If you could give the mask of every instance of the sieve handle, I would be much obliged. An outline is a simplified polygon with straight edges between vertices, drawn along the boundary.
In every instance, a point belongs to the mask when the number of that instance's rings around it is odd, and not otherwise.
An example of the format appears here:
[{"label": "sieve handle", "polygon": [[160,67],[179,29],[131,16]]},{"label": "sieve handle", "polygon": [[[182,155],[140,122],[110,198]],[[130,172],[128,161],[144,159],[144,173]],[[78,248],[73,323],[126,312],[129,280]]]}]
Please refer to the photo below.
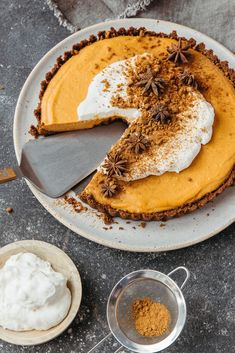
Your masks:
[{"label": "sieve handle", "polygon": [[[111,332],[108,334],[95,345],[92,349],[88,351],[88,353],[92,353],[95,349],[96,351],[96,348],[100,345],[107,339],[111,336],[112,336]],[[116,349],[114,353],[116,353],[120,352],[121,349],[123,349],[122,345],[121,348],[120,346],[117,350]]]},{"label": "sieve handle", "polygon": [[108,334],[102,339],[90,350],[87,352],[90,353],[92,352],[101,344],[112,335],[111,332]]},{"label": "sieve handle", "polygon": [[185,285],[190,277],[190,273],[188,269],[187,268],[183,266],[180,266],[176,268],[169,273],[168,272],[168,276],[170,276],[175,273],[181,270],[183,270],[185,272],[186,276],[183,282],[180,287],[180,289],[183,289]]}]

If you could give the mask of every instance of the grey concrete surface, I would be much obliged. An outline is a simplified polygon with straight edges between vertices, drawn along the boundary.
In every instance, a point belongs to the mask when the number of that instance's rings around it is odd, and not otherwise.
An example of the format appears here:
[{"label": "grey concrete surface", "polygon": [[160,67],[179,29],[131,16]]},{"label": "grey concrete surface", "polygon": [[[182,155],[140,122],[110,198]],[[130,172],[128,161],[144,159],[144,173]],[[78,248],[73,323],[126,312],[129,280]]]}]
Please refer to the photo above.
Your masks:
[{"label": "grey concrete surface", "polygon": [[[39,203],[23,181],[16,181],[0,186],[0,246],[22,239],[39,239],[56,245],[64,250],[74,261],[80,272],[84,290],[81,308],[71,327],[62,335],[49,343],[35,347],[26,347],[14,346],[0,341],[0,353],[57,353],[61,352],[74,353],[84,353],[108,332],[105,310],[108,295],[113,286],[120,277],[131,271],[143,268],[152,268],[166,273],[179,265],[186,265],[192,273],[192,277],[184,292],[188,308],[187,324],[182,334],[175,344],[164,352],[169,353],[235,353],[235,286],[234,282],[235,264],[234,254],[235,242],[235,228],[234,224],[213,238],[193,247],[167,253],[153,254],[137,254],[118,251],[106,248],[90,242],[78,236],[56,221]],[[15,159],[12,136],[13,116],[17,98],[23,84],[29,73],[41,57],[53,46],[68,35],[67,30],[59,26],[56,19],[43,1],[33,0],[0,0],[0,83],[4,88],[0,92],[0,166],[14,165]],[[215,20],[213,34],[232,49],[234,42],[227,41],[227,34],[223,32],[223,23]],[[102,347],[99,352],[113,352],[117,347],[112,340],[108,348]],[[170,8],[165,19],[176,20]],[[5,207],[13,207],[14,211],[11,215],[5,212]],[[232,13],[225,20],[234,25]],[[185,17],[181,22],[186,25],[191,23],[189,18]],[[185,8],[187,3],[192,5],[195,1],[185,1]],[[192,15],[200,17],[196,9]],[[213,35],[208,25],[208,34]],[[195,28],[198,18],[194,18]],[[173,1],[168,2],[173,6]]]},{"label": "grey concrete surface", "polygon": [[[140,11],[137,16],[141,17],[154,18],[166,20],[186,25],[202,32],[225,44],[231,50],[235,51],[235,44],[234,40],[235,32],[235,0],[230,0],[152,0],[146,11]],[[129,4],[137,3],[137,0],[95,0],[96,7],[94,12],[94,0],[88,0],[84,1],[78,0],[52,0],[61,10],[68,20],[76,27],[82,28],[92,24],[104,21],[107,19],[112,19],[121,14],[125,7]]]}]

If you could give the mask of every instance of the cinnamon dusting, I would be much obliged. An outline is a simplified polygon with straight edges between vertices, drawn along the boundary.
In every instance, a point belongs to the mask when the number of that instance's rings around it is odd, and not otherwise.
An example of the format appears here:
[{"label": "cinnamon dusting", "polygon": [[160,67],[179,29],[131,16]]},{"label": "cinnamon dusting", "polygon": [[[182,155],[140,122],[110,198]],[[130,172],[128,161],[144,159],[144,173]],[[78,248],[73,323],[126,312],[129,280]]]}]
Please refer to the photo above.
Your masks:
[{"label": "cinnamon dusting", "polygon": [[[134,166],[142,173],[144,173],[144,164],[156,156],[156,152],[160,146],[164,145],[164,154],[169,155],[175,147],[173,142],[184,127],[187,120],[191,118],[190,114],[186,114],[194,102],[194,98],[193,92],[197,90],[195,85],[190,86],[185,85],[185,81],[179,79],[185,71],[182,68],[167,60],[158,58],[150,54],[137,56],[135,59],[135,65],[128,63],[124,71],[129,83],[126,89],[126,95],[121,95],[118,91],[112,98],[112,105],[121,108],[134,108],[139,110],[141,114],[139,118],[134,121],[124,133],[121,139],[112,149],[110,155],[114,156],[118,153],[121,158],[127,161],[129,166],[124,175],[120,175],[122,179],[131,180]],[[160,94],[155,94],[152,89],[148,94],[144,94],[142,86],[136,83],[142,82],[149,87],[154,83],[157,77],[161,77],[162,82],[167,82]],[[137,136],[142,136],[143,144]],[[141,152],[141,158],[137,155]]]},{"label": "cinnamon dusting", "polygon": [[106,92],[109,90],[110,86],[110,84],[108,80],[106,79],[105,79],[101,81],[104,85],[103,91]]},{"label": "cinnamon dusting", "polygon": [[161,336],[169,329],[171,318],[170,313],[168,309],[165,305],[158,302],[154,301],[150,298],[146,297],[146,298],[137,300],[133,303],[132,308],[132,314],[136,330],[137,330],[140,335],[148,337]]}]

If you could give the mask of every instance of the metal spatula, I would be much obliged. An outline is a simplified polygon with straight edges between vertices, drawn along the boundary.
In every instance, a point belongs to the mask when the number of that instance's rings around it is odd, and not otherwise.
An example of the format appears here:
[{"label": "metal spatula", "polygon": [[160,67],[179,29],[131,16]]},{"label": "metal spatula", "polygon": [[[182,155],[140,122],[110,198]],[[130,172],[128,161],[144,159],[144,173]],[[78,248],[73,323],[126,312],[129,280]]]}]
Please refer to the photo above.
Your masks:
[{"label": "metal spatula", "polygon": [[4,183],[19,177],[24,177],[34,184],[40,191],[53,198],[57,198],[65,193],[93,172],[97,168],[104,158],[107,152],[110,148],[121,136],[126,127],[122,121],[117,121],[109,125],[96,127],[92,129],[63,133],[51,136],[41,138],[27,142],[23,147],[20,165],[16,167],[0,169],[0,183]]}]

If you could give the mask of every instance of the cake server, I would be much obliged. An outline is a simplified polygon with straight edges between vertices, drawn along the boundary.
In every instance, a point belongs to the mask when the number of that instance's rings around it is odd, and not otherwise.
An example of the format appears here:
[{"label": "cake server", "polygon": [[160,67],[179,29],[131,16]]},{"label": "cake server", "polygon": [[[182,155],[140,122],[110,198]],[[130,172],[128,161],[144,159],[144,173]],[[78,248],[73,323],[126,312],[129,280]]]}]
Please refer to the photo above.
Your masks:
[{"label": "cake server", "polygon": [[4,183],[19,177],[23,177],[30,181],[33,185],[43,193],[53,198],[61,196],[97,169],[100,164],[111,147],[122,135],[126,127],[124,123],[119,120],[108,125],[104,125],[89,129],[71,132],[62,133],[51,136],[43,137],[29,141],[23,146],[20,165],[12,168],[8,168],[0,169],[0,183]]}]

